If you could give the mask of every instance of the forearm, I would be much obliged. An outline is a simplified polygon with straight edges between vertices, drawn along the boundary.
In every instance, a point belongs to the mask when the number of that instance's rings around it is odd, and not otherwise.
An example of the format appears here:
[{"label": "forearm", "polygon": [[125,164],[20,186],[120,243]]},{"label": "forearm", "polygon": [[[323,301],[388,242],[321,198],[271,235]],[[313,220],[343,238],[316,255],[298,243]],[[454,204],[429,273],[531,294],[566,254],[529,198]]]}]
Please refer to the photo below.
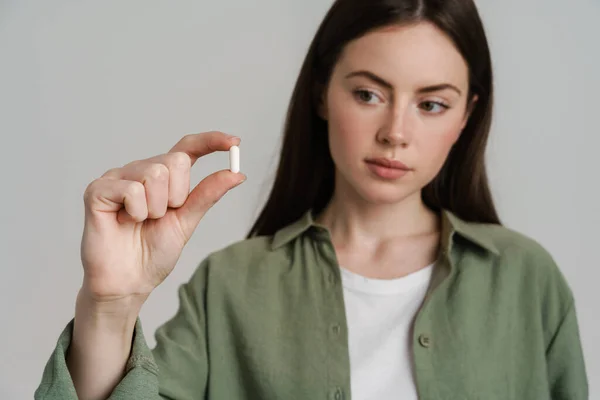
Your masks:
[{"label": "forearm", "polygon": [[124,376],[126,364],[130,355],[135,324],[142,303],[136,302],[105,304],[100,305],[94,302],[80,290],[77,298],[72,341],[67,353],[67,365],[79,398],[87,400],[103,400],[109,397],[112,391]]}]

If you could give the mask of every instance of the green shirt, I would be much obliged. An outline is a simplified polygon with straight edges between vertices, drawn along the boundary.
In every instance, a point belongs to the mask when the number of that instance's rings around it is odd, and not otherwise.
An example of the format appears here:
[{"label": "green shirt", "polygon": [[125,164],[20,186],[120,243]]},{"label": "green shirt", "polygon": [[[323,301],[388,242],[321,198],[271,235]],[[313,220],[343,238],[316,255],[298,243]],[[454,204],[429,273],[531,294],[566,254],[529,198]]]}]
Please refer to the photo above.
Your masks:
[{"label": "green shirt", "polygon": [[[216,399],[221,400],[298,399],[351,400],[348,334],[340,272],[329,231],[316,223],[310,210],[299,220],[274,234],[239,241],[206,257],[188,281],[179,288],[180,305],[175,316],[159,328],[155,334],[157,345],[152,352],[147,345],[138,319],[125,375],[109,399]],[[443,210],[441,250],[424,303],[415,318],[412,346],[416,384],[420,400],[449,400],[460,399],[509,400],[588,399],[588,386],[573,297],[570,288],[549,253],[533,240],[499,225],[468,223]],[[35,395],[36,399],[77,399],[65,360],[72,329],[72,320],[59,338]]]}]

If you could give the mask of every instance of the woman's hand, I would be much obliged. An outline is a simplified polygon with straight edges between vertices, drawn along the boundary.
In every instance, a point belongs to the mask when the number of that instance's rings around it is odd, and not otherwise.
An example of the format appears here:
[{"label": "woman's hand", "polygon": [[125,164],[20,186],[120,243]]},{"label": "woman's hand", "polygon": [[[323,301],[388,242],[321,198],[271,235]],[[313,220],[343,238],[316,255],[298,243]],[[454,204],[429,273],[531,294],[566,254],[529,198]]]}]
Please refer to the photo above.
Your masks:
[{"label": "woman's hand", "polygon": [[158,286],[172,271],[185,245],[189,240],[198,224],[205,214],[225,193],[245,180],[244,174],[222,170],[209,175],[190,192],[190,169],[198,158],[215,151],[227,151],[232,145],[239,145],[240,139],[220,132],[203,133],[186,135],[167,153],[143,160],[134,161],[120,168],[111,169],[90,184],[85,191],[85,223],[81,246],[81,257],[84,269],[84,279],[81,292],[90,301],[101,303],[111,303],[139,299],[143,302],[154,288]]}]

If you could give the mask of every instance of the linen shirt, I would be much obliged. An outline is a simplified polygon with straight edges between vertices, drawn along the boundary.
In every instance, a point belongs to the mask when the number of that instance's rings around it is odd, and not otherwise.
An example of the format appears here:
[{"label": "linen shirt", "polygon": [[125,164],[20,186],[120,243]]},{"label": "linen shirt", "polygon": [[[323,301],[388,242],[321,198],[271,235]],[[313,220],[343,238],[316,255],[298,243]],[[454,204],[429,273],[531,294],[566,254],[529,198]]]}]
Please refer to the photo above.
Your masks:
[{"label": "linen shirt", "polygon": [[[115,400],[135,399],[218,400],[300,399],[351,400],[351,389],[347,324],[339,267],[329,230],[316,223],[312,211],[307,211],[302,218],[271,235],[241,240],[208,255],[179,290],[179,307],[174,317],[156,330],[156,347],[152,350],[147,346],[139,318],[132,339],[132,350],[123,378],[108,398]],[[550,254],[534,240],[502,226],[467,222],[442,209],[441,248],[424,301],[415,318],[411,342],[416,386],[420,400],[477,400],[583,400],[588,398],[588,386],[573,296],[567,282]],[[64,358],[72,337],[72,319],[62,333],[44,370],[41,382],[35,393],[35,399],[59,400],[78,399]]]}]

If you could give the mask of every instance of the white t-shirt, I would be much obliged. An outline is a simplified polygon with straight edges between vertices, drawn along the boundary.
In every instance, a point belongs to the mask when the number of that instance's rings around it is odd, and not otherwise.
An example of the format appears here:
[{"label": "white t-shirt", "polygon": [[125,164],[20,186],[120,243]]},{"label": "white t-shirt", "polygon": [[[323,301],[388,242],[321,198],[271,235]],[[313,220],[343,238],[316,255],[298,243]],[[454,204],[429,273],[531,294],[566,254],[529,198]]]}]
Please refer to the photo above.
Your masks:
[{"label": "white t-shirt", "polygon": [[353,400],[386,400],[391,399],[418,400],[412,367],[412,340],[411,336],[413,320],[424,299],[434,264],[401,278],[388,280],[371,279],[342,268],[341,273],[344,290],[344,297],[347,319],[351,374],[351,388]]}]

